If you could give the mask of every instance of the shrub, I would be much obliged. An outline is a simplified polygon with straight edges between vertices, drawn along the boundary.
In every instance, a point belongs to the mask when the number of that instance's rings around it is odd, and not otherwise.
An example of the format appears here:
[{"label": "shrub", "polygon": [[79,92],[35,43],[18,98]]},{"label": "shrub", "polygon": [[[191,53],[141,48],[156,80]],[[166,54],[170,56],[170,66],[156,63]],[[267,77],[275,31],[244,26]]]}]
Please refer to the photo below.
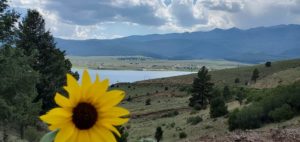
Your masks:
[{"label": "shrub", "polygon": [[179,138],[182,139],[186,138],[187,136],[188,135],[184,132],[180,132],[179,134]]},{"label": "shrub", "polygon": [[38,142],[40,137],[42,136],[42,133],[37,130],[36,129],[32,127],[28,127],[26,130],[25,132],[24,130],[24,135],[25,139],[31,142]]},{"label": "shrub", "polygon": [[214,118],[226,115],[228,113],[227,106],[225,104],[224,100],[222,96],[218,96],[220,97],[213,98],[210,103],[210,117],[213,118]]},{"label": "shrub", "polygon": [[151,100],[152,99],[148,98],[145,103],[145,105],[151,105]]},{"label": "shrub", "polygon": [[164,87],[166,88],[163,90],[167,91],[168,89],[168,87]]},{"label": "shrub", "polygon": [[243,129],[243,130],[247,129],[251,129],[258,128],[260,127],[262,123],[261,119],[263,114],[263,108],[259,106],[254,106],[250,107],[246,107],[243,109],[239,111],[238,109],[234,110],[229,116],[228,122],[229,124],[229,130],[239,129]]},{"label": "shrub", "polygon": [[157,127],[156,130],[155,134],[155,138],[157,141],[158,142],[163,138],[163,131],[161,127]]},{"label": "shrub", "polygon": [[234,82],[237,84],[240,83],[240,79],[238,78],[236,78]]},{"label": "shrub", "polygon": [[270,63],[269,61],[265,63],[265,67],[271,67],[271,61]]},{"label": "shrub", "polygon": [[195,125],[201,122],[202,121],[204,120],[199,116],[194,116],[196,117],[190,117],[187,119],[187,123],[193,125]]},{"label": "shrub", "polygon": [[280,107],[275,109],[269,113],[269,117],[271,117],[275,122],[279,122],[285,120],[291,119],[293,117],[294,113],[292,110],[293,109],[289,106],[291,105],[285,104]]}]

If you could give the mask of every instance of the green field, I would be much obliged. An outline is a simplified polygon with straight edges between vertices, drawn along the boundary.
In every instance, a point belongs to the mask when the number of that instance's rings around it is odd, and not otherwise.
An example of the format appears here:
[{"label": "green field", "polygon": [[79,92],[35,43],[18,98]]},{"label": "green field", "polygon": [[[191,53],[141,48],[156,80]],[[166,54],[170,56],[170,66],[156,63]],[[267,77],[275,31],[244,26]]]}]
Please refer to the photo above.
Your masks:
[{"label": "green field", "polygon": [[170,60],[156,59],[147,57],[139,56],[90,56],[86,57],[80,56],[68,56],[74,67],[79,68],[101,69],[112,70],[156,70],[189,71],[197,71],[203,66],[207,66],[211,70],[216,70],[228,68],[233,68],[239,66],[245,66],[250,64],[248,64],[223,60],[205,60],[207,59],[199,60]]},{"label": "green field", "polygon": [[[299,116],[284,122],[267,124],[258,129],[247,131],[228,131],[228,120],[227,116],[212,119],[209,115],[209,108],[200,111],[196,111],[192,108],[188,107],[188,99],[191,97],[187,90],[190,88],[195,74],[188,75],[158,79],[144,81],[132,83],[121,83],[111,86],[111,89],[121,89],[126,91],[126,98],[120,105],[130,110],[131,116],[129,123],[125,125],[126,131],[129,133],[128,142],[154,141],[155,129],[160,125],[164,132],[162,141],[165,142],[211,141],[231,141],[240,140],[241,137],[256,141],[257,139],[267,141],[273,139],[272,135],[281,135],[285,138],[291,135],[299,133],[300,129],[300,118]],[[226,104],[230,112],[236,108],[242,108],[250,104],[245,103],[254,99],[261,98],[263,94],[268,94],[272,89],[278,86],[288,85],[299,80],[300,76],[300,59],[274,62],[271,67],[265,67],[265,65],[258,65],[211,71],[212,79],[217,88],[221,88],[225,85],[229,85],[233,93],[239,87],[245,87],[248,97],[244,102],[241,106],[236,100],[229,100]],[[257,82],[249,82],[252,72],[256,68],[260,71],[260,76]],[[193,125],[187,122],[188,119],[199,115],[203,120],[197,124]],[[9,136],[11,140],[22,142],[18,138],[17,132],[12,131]],[[42,132],[32,129],[33,132],[26,135],[39,137]],[[184,133],[188,136],[185,138],[180,138],[180,133]],[[241,83],[234,83],[234,78],[239,78]],[[147,98],[151,100],[150,106],[145,104]],[[249,83],[245,84],[246,80]],[[131,98],[131,100],[126,99]]]},{"label": "green field", "polygon": [[[182,88],[189,87],[192,82],[194,75],[186,75],[184,76],[172,77],[168,78],[151,80],[128,84],[122,84],[114,85],[113,89],[122,89],[127,91],[127,99],[130,95],[131,101],[123,101],[122,106],[128,108],[132,113],[132,119],[127,125],[129,133],[129,141],[132,142],[143,140],[153,139],[156,127],[162,126],[164,133],[164,137],[163,141],[167,142],[182,141],[198,141],[204,139],[208,141],[213,140],[222,141],[222,138],[228,138],[228,141],[233,141],[233,138],[236,132],[230,132],[228,129],[227,118],[223,116],[212,120],[209,116],[209,109],[200,111],[196,111],[187,106],[190,95]],[[277,86],[290,84],[299,80],[300,74],[300,59],[283,61],[272,63],[272,67],[267,68],[263,65],[258,65],[254,66],[214,71],[210,72],[217,87],[223,87],[225,84],[230,86],[232,90],[241,86],[248,88],[248,93],[256,97],[263,94],[267,91],[265,88],[273,88]],[[266,139],[268,135],[271,135],[271,129],[294,128],[294,127],[299,128],[300,124],[300,119],[298,117],[282,123],[264,125],[264,127],[257,129],[253,131],[254,135],[265,135]],[[246,86],[244,82],[250,80],[251,74],[254,68],[258,68],[260,72],[260,79],[255,83],[250,81]],[[249,104],[240,105],[237,101],[233,100],[227,103],[229,112],[236,108],[240,108]],[[187,118],[201,116],[203,121],[195,125],[187,124]],[[187,134],[187,138],[181,139],[179,137],[179,132],[184,132]],[[241,82],[237,84],[233,82],[236,77],[240,78]],[[145,105],[146,99],[151,99],[151,105]],[[275,81],[279,76],[281,81],[280,83]],[[179,115],[171,115],[176,111]],[[219,140],[216,136],[219,136]],[[271,85],[266,84],[271,83]]]}]

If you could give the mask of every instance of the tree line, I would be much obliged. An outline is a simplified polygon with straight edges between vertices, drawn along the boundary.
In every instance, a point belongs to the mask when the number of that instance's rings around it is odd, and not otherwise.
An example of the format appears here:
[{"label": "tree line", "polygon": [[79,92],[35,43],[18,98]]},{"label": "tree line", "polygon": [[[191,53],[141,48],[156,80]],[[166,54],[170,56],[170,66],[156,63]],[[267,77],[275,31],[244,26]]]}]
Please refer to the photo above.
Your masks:
[{"label": "tree line", "polygon": [[[50,109],[56,106],[54,99],[55,92],[61,92],[67,96],[62,87],[66,82],[66,74],[70,73],[74,75],[74,77],[78,78],[78,74],[71,71],[72,64],[69,60],[65,58],[65,52],[57,48],[53,37],[50,31],[45,28],[45,21],[38,11],[34,10],[28,10],[26,15],[21,19],[20,14],[9,7],[7,0],[0,0],[0,83],[0,122],[4,129],[8,128],[8,125],[13,125],[12,128],[18,129],[21,137],[23,139],[26,127],[30,125],[36,125],[38,115],[46,112]],[[5,142],[6,137],[3,138]]]}]

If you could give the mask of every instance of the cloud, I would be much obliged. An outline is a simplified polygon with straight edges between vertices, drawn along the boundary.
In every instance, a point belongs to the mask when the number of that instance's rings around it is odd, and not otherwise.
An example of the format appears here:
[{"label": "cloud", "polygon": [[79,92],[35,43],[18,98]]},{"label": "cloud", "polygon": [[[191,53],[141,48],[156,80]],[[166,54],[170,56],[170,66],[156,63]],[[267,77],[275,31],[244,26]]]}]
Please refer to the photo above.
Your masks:
[{"label": "cloud", "polygon": [[281,24],[300,24],[300,0],[88,0],[84,1],[80,0],[11,0],[11,6],[23,12],[28,8],[36,9],[42,14],[46,21],[47,28],[57,37],[76,39],[101,38],[112,38],[140,34],[166,33],[177,32],[191,32],[200,30],[205,31],[215,28],[229,28],[233,27],[244,28],[249,28],[261,26],[269,26]]},{"label": "cloud", "polygon": [[155,3],[145,0],[111,0],[113,1],[105,0],[90,0],[86,1],[76,0],[49,0],[45,6],[46,9],[56,12],[60,17],[60,18],[66,22],[69,22],[73,24],[84,25],[91,25],[103,22],[130,22],[139,24],[146,25],[158,26],[164,24],[164,20],[156,15],[156,10],[160,3],[157,2]]},{"label": "cloud", "polygon": [[217,10],[231,12],[238,12],[242,10],[244,6],[244,0],[205,0],[201,2],[204,6],[212,10]]}]

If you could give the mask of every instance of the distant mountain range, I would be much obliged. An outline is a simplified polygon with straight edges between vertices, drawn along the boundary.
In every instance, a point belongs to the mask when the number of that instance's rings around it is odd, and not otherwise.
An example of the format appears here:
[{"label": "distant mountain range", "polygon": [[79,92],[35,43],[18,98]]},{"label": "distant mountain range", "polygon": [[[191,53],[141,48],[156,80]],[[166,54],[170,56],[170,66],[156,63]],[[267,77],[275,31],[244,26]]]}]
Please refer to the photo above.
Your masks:
[{"label": "distant mountain range", "polygon": [[243,30],[237,28],[225,29],[216,29],[205,32],[200,32],[161,34],[154,34],[142,36],[131,36],[122,38],[106,40],[98,40],[94,39],[88,40],[69,40],[57,38],[55,39],[59,48],[66,51],[67,55],[86,56],[132,56],[139,55],[157,58],[170,59],[223,59],[227,60],[254,63],[270,60],[276,60],[294,58],[300,58],[300,25],[277,25],[279,26],[265,27],[261,27]]}]

